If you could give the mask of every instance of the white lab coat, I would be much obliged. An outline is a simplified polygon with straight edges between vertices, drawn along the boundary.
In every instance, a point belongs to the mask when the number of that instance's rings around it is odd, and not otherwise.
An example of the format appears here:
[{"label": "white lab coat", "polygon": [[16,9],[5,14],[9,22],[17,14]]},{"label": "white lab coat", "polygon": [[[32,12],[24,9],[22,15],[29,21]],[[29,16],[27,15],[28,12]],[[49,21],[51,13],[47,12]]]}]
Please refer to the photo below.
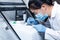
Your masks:
[{"label": "white lab coat", "polygon": [[[56,2],[54,2],[54,6],[51,13],[51,18],[49,18],[50,23],[51,25],[51,29],[47,28],[46,31],[47,34],[51,36],[54,40],[60,40],[60,5]],[[51,37],[50,39],[52,40]]]}]

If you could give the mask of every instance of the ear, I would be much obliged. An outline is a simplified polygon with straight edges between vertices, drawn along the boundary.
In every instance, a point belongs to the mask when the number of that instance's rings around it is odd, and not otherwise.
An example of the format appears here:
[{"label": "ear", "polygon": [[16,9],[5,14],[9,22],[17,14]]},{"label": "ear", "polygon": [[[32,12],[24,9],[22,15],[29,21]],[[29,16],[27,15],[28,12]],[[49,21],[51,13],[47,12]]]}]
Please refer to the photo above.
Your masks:
[{"label": "ear", "polygon": [[44,4],[40,7],[43,8],[45,11],[47,9],[47,5],[45,4]]},{"label": "ear", "polygon": [[44,3],[41,7],[41,9],[42,13],[46,13],[47,9],[47,5],[45,4]]}]

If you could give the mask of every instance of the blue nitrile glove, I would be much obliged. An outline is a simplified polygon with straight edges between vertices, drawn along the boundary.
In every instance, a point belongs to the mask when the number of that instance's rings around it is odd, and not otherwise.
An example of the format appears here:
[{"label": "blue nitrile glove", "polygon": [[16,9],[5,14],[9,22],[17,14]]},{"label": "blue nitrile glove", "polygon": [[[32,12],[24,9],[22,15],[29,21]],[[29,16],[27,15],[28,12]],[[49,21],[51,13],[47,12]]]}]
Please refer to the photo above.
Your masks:
[{"label": "blue nitrile glove", "polygon": [[46,31],[46,27],[44,25],[40,24],[36,25],[33,25],[34,28],[39,32],[45,32]]},{"label": "blue nitrile glove", "polygon": [[37,25],[38,23],[34,18],[30,17],[29,17],[27,21],[27,24],[30,25]]}]

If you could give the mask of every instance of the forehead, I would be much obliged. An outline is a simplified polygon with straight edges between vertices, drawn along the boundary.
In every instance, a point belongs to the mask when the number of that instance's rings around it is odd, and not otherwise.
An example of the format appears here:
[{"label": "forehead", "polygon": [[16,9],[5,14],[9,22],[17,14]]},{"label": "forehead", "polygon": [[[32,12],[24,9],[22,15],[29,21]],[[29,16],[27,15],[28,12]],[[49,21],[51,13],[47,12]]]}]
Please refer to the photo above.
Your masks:
[{"label": "forehead", "polygon": [[31,12],[37,13],[35,12],[41,12],[41,9],[34,9],[36,10],[31,9]]}]

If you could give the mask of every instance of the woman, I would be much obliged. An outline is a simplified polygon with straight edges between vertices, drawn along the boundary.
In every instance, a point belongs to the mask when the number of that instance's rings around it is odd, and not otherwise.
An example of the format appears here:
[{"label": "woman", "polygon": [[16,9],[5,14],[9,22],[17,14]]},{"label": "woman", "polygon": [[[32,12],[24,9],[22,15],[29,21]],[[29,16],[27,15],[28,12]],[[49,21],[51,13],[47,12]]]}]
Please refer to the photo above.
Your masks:
[{"label": "woman", "polygon": [[[50,28],[46,28],[45,26],[41,24],[35,25],[34,26],[35,29],[40,32],[45,32],[50,35],[50,36],[54,38],[54,40],[60,40],[60,5],[56,2],[51,1],[53,0],[33,0],[29,1],[28,5],[30,10],[32,11],[30,12],[33,12],[38,20],[42,21],[46,18],[48,17],[49,21],[51,25],[51,30]],[[27,23],[30,23],[32,21],[27,21]],[[31,17],[30,19],[32,20]],[[29,19],[29,18],[28,17],[28,19]]]}]

